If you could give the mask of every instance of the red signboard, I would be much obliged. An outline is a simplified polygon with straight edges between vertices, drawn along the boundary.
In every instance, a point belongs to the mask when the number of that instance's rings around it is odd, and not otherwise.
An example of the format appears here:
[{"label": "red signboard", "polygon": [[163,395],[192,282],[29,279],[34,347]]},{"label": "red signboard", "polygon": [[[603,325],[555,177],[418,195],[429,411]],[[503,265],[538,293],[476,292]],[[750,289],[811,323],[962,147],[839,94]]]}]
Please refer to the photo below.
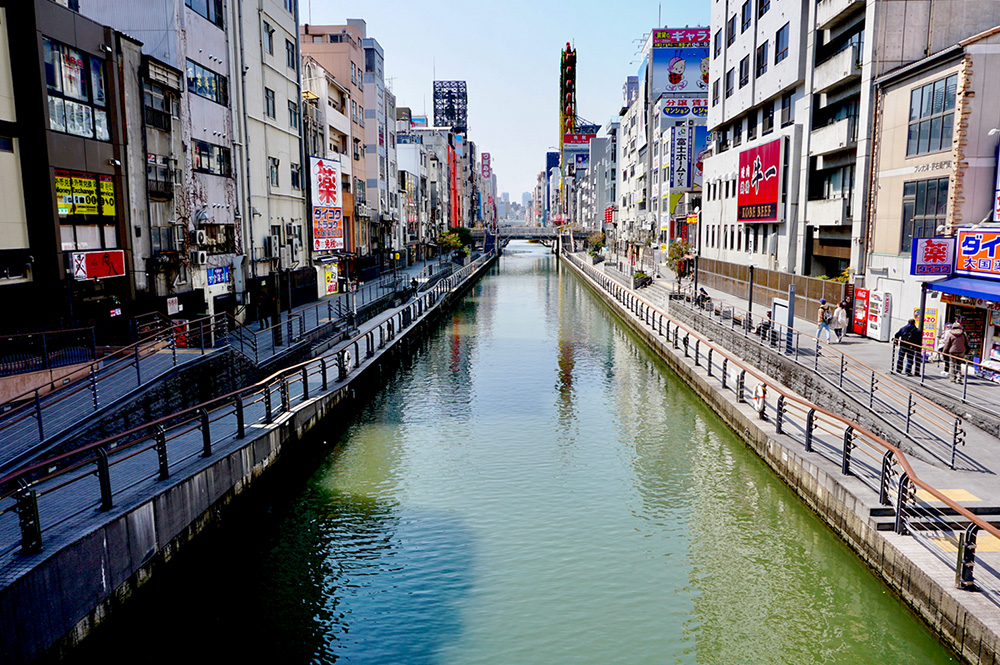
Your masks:
[{"label": "red signboard", "polygon": [[779,139],[741,152],[739,158],[738,193],[737,198],[737,222],[776,222],[781,220],[779,208],[781,185],[783,139]]},{"label": "red signboard", "polygon": [[120,250],[107,250],[109,251],[79,252],[72,253],[71,257],[73,277],[77,280],[98,279],[125,275],[124,251]]},{"label": "red signboard", "polygon": [[597,134],[565,134],[564,137],[563,143],[571,145],[588,145],[591,139],[595,138]]},{"label": "red signboard", "polygon": [[489,179],[492,175],[491,164],[491,154],[483,152],[481,158],[482,177],[485,179]]}]

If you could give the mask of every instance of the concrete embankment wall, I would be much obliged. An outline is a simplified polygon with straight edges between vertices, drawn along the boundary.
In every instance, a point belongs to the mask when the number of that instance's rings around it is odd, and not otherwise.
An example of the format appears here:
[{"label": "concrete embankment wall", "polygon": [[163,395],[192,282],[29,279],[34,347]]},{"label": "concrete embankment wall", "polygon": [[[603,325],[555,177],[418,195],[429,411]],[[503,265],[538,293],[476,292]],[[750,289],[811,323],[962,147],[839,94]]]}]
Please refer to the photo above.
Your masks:
[{"label": "concrete embankment wall", "polygon": [[[997,608],[979,594],[957,590],[944,565],[911,537],[876,530],[868,516],[868,507],[858,491],[864,487],[850,476],[842,476],[834,465],[816,455],[808,456],[800,446],[791,446],[786,438],[764,429],[750,405],[737,403],[733,393],[722,390],[717,381],[708,378],[700,368],[643,324],[609,294],[591,281],[570,261],[563,259],[562,264],[570,269],[691,387],[821,519],[825,521],[889,587],[899,594],[939,637],[967,662],[976,665],[993,665],[1000,662],[1000,635],[995,631]],[[932,576],[927,570],[942,570]]]},{"label": "concrete embankment wall", "polygon": [[296,447],[313,439],[305,436],[331,414],[343,420],[353,417],[357,396],[382,388],[388,369],[407,358],[470,287],[488,271],[494,262],[488,262],[464,283],[461,289],[449,294],[352,373],[346,383],[296,405],[269,425],[250,426],[238,449],[208,458],[203,466],[188,476],[171,478],[149,496],[118,505],[77,540],[55,551],[46,551],[35,560],[24,563],[32,568],[0,591],[0,663],[21,663],[60,657],[90,633],[104,618],[123,607],[132,593],[206,528],[219,522],[227,507]]}]

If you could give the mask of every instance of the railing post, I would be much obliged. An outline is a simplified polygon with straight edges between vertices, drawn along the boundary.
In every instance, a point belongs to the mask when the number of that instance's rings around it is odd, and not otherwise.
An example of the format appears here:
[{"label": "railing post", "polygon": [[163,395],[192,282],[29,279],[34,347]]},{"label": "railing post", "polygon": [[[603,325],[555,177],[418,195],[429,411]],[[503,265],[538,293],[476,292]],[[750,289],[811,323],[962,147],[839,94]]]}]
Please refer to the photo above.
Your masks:
[{"label": "railing post", "polygon": [[913,414],[914,409],[913,396],[912,392],[908,394],[908,398],[905,430],[908,435],[910,431],[910,426]]},{"label": "railing post", "polygon": [[700,365],[700,339],[696,339],[694,347],[694,363],[696,367]]},{"label": "railing post", "polygon": [[157,425],[155,432],[156,448],[159,471],[158,480],[162,481],[169,479],[169,470],[165,431],[162,425]]},{"label": "railing post", "polygon": [[205,353],[205,348],[204,325],[204,321],[203,319],[199,321],[199,333],[201,350],[201,354],[204,355]]},{"label": "railing post", "polygon": [[236,418],[237,418],[237,438],[241,439],[245,437],[245,424],[244,403],[241,395],[237,394],[234,401]]},{"label": "railing post", "polygon": [[708,376],[711,377],[712,375],[712,369],[713,349],[714,348],[710,347],[707,354],[707,360],[706,367]]},{"label": "railing post", "polygon": [[882,460],[880,477],[879,498],[880,505],[892,505],[889,496],[889,486],[892,474],[892,466],[893,450],[888,450],[883,456]]},{"label": "railing post", "polygon": [[199,409],[200,421],[200,428],[202,433],[203,443],[203,448],[202,457],[209,457],[212,453],[210,425],[210,419],[209,414],[206,408]]},{"label": "railing post", "polygon": [[97,471],[101,496],[101,503],[99,510],[103,512],[110,510],[113,506],[110,479],[110,471],[107,451],[102,447],[96,448],[98,470]]},{"label": "railing post", "polygon": [[99,399],[96,378],[95,366],[91,363],[90,368],[90,384],[92,395],[93,406],[95,411],[99,408]]},{"label": "railing post", "polygon": [[776,406],[776,412],[775,429],[777,434],[783,434],[783,423],[785,408],[785,395],[778,395]]},{"label": "railing post", "polygon": [[955,460],[957,452],[957,446],[965,444],[965,432],[961,425],[962,425],[962,421],[960,417],[956,417],[954,422],[953,429],[952,447],[951,451],[950,468],[955,469]]},{"label": "railing post", "polygon": [[134,361],[136,369],[137,386],[141,386],[142,383],[141,380],[140,359],[139,344],[136,344],[134,351]]},{"label": "railing post", "polygon": [[689,357],[689,339],[690,335],[686,333],[683,340],[684,354],[686,358]]},{"label": "railing post", "polygon": [[281,412],[285,413],[290,410],[290,406],[288,382],[287,376],[283,375],[280,378],[280,388],[281,408]]},{"label": "railing post", "polygon": [[809,409],[806,415],[805,430],[805,452],[813,452],[813,432],[815,425],[815,409]]},{"label": "railing post", "polygon": [[15,492],[16,507],[21,535],[21,543],[20,554],[25,555],[36,554],[42,550],[41,526],[39,517],[36,491],[30,488],[25,481],[19,480],[20,487]]},{"label": "railing post", "polygon": [[42,408],[41,408],[39,388],[34,390],[34,398],[35,414],[37,419],[37,423],[39,436],[39,441],[45,441],[44,432]]},{"label": "railing post", "polygon": [[743,392],[744,394],[745,380],[746,370],[741,369],[741,370],[737,377],[736,395],[737,403],[745,403]]},{"label": "railing post", "polygon": [[264,387],[265,419],[265,424],[270,424],[273,419],[271,392],[270,384],[265,384]]},{"label": "railing post", "polygon": [[852,475],[850,467],[852,452],[855,445],[854,442],[854,438],[855,432],[853,427],[849,426],[844,430],[843,441],[843,452],[841,470],[843,475]]},{"label": "railing post", "polygon": [[817,338],[815,346],[814,365],[814,371],[818,372],[818,367],[821,350],[821,346],[819,338]]},{"label": "railing post", "polygon": [[308,367],[308,365],[304,365],[302,369],[302,376],[303,392],[302,401],[305,401],[309,399]]},{"label": "railing post", "polygon": [[170,344],[171,351],[172,355],[172,364],[176,367],[177,361],[176,331],[175,329],[171,329]]},{"label": "railing post", "polygon": [[959,534],[958,552],[956,568],[956,587],[962,590],[977,591],[978,587],[974,581],[974,572],[977,537],[980,527],[975,524],[969,524],[964,532]]},{"label": "railing post", "polygon": [[877,380],[875,371],[872,371],[871,376],[870,382],[869,399],[869,409],[874,411],[874,396],[878,381]]},{"label": "railing post", "polygon": [[354,346],[355,353],[354,354],[355,361],[354,362],[354,367],[359,369],[361,361],[361,357],[359,351],[359,345],[357,341],[355,341]]},{"label": "railing post", "polygon": [[904,512],[907,505],[907,496],[910,490],[910,480],[908,474],[904,472],[901,474],[898,487],[895,515],[894,532],[900,535],[908,535],[908,531],[905,522],[905,517]]},{"label": "railing post", "polygon": [[325,391],[328,389],[327,364],[325,355],[320,358],[320,364],[322,380],[322,390]]}]

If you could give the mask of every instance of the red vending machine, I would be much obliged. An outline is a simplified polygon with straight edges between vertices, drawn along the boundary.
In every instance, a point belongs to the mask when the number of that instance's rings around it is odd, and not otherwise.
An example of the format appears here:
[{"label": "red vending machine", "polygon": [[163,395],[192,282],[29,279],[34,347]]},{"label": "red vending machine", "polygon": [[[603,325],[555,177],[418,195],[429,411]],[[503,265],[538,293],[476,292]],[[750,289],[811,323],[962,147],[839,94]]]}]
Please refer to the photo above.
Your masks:
[{"label": "red vending machine", "polygon": [[868,321],[869,289],[855,289],[852,331],[856,334],[867,336]]}]

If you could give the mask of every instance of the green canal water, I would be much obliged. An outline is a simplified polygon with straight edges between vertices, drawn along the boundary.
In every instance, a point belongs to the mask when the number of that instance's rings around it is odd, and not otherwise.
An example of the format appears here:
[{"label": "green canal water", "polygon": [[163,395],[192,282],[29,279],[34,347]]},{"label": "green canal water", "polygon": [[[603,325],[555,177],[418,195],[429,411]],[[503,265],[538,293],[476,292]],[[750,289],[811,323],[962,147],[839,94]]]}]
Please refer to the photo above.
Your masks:
[{"label": "green canal water", "polygon": [[146,654],[143,660],[442,665],[662,663],[742,664],[897,663],[931,664],[953,662],[948,652],[812,513],[689,390],[541,246],[516,243],[425,346],[351,422],[329,424],[329,454],[311,474],[267,489],[274,494],[233,525],[225,525],[148,585],[131,604],[78,651],[80,661],[108,652]]}]

